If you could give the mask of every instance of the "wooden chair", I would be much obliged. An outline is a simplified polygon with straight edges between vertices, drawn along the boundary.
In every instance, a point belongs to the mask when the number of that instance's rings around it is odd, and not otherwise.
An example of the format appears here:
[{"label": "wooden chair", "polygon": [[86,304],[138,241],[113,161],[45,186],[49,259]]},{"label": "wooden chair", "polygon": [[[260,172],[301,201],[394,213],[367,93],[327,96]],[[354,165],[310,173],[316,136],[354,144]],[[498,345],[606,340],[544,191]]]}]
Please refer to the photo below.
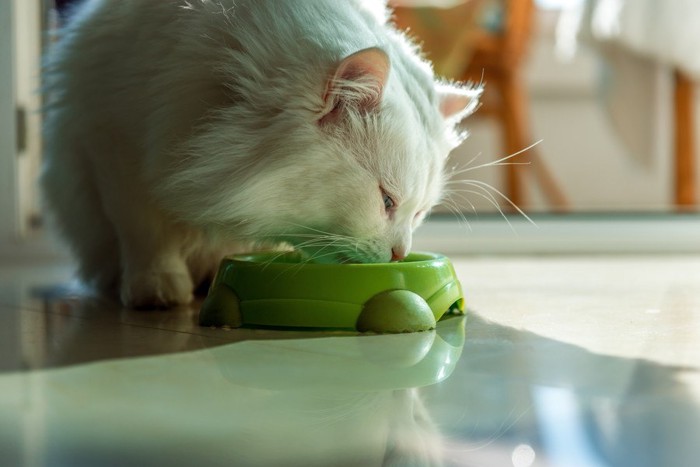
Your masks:
[{"label": "wooden chair", "polygon": [[697,205],[695,172],[696,174],[694,129],[695,125],[694,104],[694,90],[696,83],[686,74],[676,69],[674,73],[674,119],[675,165],[674,169],[675,187],[674,200],[678,210],[693,210]]},{"label": "wooden chair", "polygon": [[[482,106],[476,114],[494,119],[500,127],[505,155],[516,153],[532,144],[528,121],[528,102],[522,75],[522,69],[530,40],[535,8],[532,0],[470,0],[451,9],[437,9],[395,6],[395,24],[402,29],[408,29],[422,44],[428,56],[434,63],[436,71],[446,77],[462,81],[485,82]],[[519,207],[527,206],[524,184],[531,169],[545,197],[553,210],[564,211],[568,206],[567,200],[549,170],[534,148],[513,159],[518,162],[531,161],[531,165],[505,165],[505,194]],[[494,1],[499,2],[500,20],[496,27],[484,27],[478,20],[487,8],[494,8]],[[434,21],[445,18],[442,29],[425,27],[425,17]],[[463,19],[462,25],[454,25],[455,19]]]}]

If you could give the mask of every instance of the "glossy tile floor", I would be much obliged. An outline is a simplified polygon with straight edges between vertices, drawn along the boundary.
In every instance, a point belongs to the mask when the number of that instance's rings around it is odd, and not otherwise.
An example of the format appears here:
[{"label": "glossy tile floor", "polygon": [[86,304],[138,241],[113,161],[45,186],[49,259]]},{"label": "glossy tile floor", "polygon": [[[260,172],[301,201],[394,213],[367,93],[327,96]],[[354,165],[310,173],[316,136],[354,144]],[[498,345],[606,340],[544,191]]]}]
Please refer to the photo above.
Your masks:
[{"label": "glossy tile floor", "polygon": [[443,320],[435,332],[394,335],[258,330],[216,330],[196,326],[197,305],[171,311],[129,311],[87,295],[71,279],[71,265],[60,262],[24,262],[0,265],[0,466],[198,466],[221,465],[246,466],[571,466],[690,467],[700,463],[700,256],[627,256],[452,257],[466,292],[468,317]]}]

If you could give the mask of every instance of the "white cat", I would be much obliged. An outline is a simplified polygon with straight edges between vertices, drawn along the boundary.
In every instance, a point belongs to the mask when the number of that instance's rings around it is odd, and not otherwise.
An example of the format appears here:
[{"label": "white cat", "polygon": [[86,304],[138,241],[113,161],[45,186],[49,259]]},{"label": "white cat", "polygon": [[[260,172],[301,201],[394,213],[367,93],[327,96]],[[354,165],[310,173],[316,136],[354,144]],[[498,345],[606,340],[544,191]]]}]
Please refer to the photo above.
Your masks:
[{"label": "white cat", "polygon": [[120,291],[122,303],[131,307],[169,306],[190,302],[194,286],[211,274],[222,255],[261,244],[292,244],[320,262],[383,262],[402,258],[410,251],[412,232],[441,197],[447,154],[466,137],[456,124],[476,107],[480,89],[437,81],[431,68],[405,36],[386,23],[389,15],[383,2],[364,0],[87,0],[61,33],[61,40],[47,60],[46,161],[42,178],[46,201],[79,263],[81,277],[104,291]]}]

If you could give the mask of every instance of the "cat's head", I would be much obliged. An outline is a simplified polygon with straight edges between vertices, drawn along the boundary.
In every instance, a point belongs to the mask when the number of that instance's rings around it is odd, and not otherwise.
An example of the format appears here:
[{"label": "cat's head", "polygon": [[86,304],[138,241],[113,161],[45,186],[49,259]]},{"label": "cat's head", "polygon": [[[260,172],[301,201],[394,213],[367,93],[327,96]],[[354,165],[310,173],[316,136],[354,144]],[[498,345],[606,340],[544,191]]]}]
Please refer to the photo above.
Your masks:
[{"label": "cat's head", "polygon": [[304,171],[288,182],[288,196],[296,204],[288,210],[298,217],[287,221],[285,237],[318,261],[340,262],[384,262],[401,259],[410,252],[413,232],[431,209],[441,199],[445,176],[444,168],[448,154],[465,136],[456,127],[460,120],[474,109],[481,91],[435,81],[422,62],[392,64],[388,54],[377,48],[368,48],[355,53],[342,60],[329,78],[318,105],[313,124],[316,137],[308,139],[298,162]]},{"label": "cat's head", "polygon": [[[370,48],[350,54],[320,76],[312,67],[298,66],[301,72],[285,71],[295,76],[278,73],[262,82],[263,71],[242,79],[241,74],[252,67],[246,55],[231,71],[236,104],[222,109],[195,137],[189,140],[177,165],[158,187],[163,201],[184,219],[245,240],[289,242],[319,262],[385,262],[402,258],[410,252],[413,232],[433,206],[440,201],[445,177],[444,168],[448,154],[466,135],[457,128],[459,121],[474,110],[481,90],[435,81],[431,67],[412,51]],[[258,70],[269,70],[269,65],[261,65]]]}]

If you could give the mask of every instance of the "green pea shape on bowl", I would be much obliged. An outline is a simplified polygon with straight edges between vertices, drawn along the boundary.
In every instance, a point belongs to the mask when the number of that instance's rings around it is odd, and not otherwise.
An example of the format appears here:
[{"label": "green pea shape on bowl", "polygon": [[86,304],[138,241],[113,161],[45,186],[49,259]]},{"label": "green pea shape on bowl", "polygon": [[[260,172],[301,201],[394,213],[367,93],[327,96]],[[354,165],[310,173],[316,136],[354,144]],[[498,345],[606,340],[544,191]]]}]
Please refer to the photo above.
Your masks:
[{"label": "green pea shape on bowl", "polygon": [[435,328],[437,322],[447,313],[462,314],[464,309],[463,291],[448,257],[432,253],[412,253],[400,262],[372,264],[320,264],[306,262],[302,255],[296,252],[273,252],[231,256],[223,259],[200,311],[199,321],[201,326],[322,328],[327,329],[353,329],[361,332],[394,333],[423,331]]}]

